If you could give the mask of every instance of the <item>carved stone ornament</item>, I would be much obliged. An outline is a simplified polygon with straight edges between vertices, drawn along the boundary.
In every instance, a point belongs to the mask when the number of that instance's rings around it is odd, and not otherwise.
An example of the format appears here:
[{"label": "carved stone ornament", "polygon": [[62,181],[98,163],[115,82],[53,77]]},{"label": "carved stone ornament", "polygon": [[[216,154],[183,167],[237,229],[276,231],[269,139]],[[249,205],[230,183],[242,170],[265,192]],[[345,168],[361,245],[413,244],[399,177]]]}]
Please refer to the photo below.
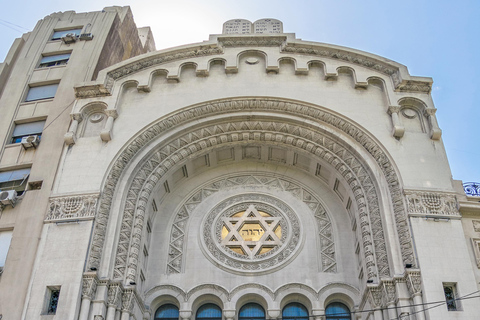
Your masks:
[{"label": "carved stone ornament", "polygon": [[218,38],[219,44],[223,47],[235,47],[256,46],[279,46],[285,43],[287,36],[236,36],[238,37],[232,36]]},{"label": "carved stone ornament", "polygon": [[119,283],[111,283],[108,288],[108,296],[107,303],[108,301],[108,306],[114,307],[118,307],[120,305],[122,293],[123,292],[122,287]]},{"label": "carved stone ornament", "polygon": [[96,210],[98,198],[98,194],[92,194],[90,195],[67,196],[59,197],[54,197],[50,198],[49,205],[45,221],[50,221],[67,219],[84,218],[94,218]]},{"label": "carved stone ornament", "polygon": [[472,220],[473,228],[475,232],[480,232],[480,220]]},{"label": "carved stone ornament", "polygon": [[419,270],[408,270],[405,276],[407,287],[411,296],[418,295],[416,294],[421,294],[422,290],[421,285],[422,287],[421,278],[421,274]]},{"label": "carved stone ornament", "polygon": [[78,98],[87,98],[98,97],[109,96],[111,91],[102,84],[96,84],[94,85],[89,85],[85,86],[77,87],[74,88],[75,92],[75,97]]},{"label": "carved stone ornament", "polygon": [[[268,175],[251,175],[245,174],[243,175],[227,177],[209,183],[196,192],[184,203],[176,214],[172,228],[171,234],[167,269],[167,273],[180,273],[182,269],[184,246],[185,227],[190,214],[196,207],[199,204],[209,196],[221,190],[238,187],[253,187],[257,188],[262,186],[289,192],[308,206],[316,218],[321,242],[321,254],[322,266],[321,270],[324,272],[336,272],[335,248],[332,227],[330,220],[326,211],[318,199],[309,191],[298,183],[290,179],[273,177]],[[214,246],[210,249],[214,251],[218,250],[218,243],[212,240],[206,241]],[[217,252],[212,252],[215,257],[219,256]]]},{"label": "carved stone ornament", "polygon": [[122,296],[122,309],[121,307],[122,312],[130,312],[133,310],[133,306],[135,297],[135,290],[133,289],[125,289]]},{"label": "carved stone ornament", "polygon": [[289,260],[290,256],[297,250],[302,234],[298,218],[292,209],[282,201],[273,197],[262,194],[251,194],[247,193],[228,198],[216,206],[206,217],[202,225],[202,242],[206,250],[211,254],[206,257],[216,260],[222,267],[239,271],[262,272],[278,267]]},{"label": "carved stone ornament", "polygon": [[87,273],[83,275],[82,284],[82,298],[92,300],[94,299],[97,287],[98,281],[98,279],[95,273]]},{"label": "carved stone ornament", "polygon": [[405,194],[407,199],[408,211],[409,214],[441,215],[455,216],[459,216],[458,205],[457,200],[455,195],[446,193],[432,192],[405,190]]},{"label": "carved stone ornament", "polygon": [[95,315],[94,318],[94,320],[104,320],[104,317],[101,315]]},{"label": "carved stone ornament", "polygon": [[[273,98],[238,98],[199,104],[178,112],[153,124],[137,135],[117,158],[108,174],[102,193],[89,258],[89,267],[98,266],[100,262],[108,219],[115,189],[120,177],[132,159],[141,149],[172,128],[210,115],[227,114],[231,116],[238,112],[267,111],[285,115],[287,123],[289,117],[299,117],[330,126],[353,139],[373,157],[382,173],[388,187],[396,226],[399,237],[403,262],[415,265],[413,249],[399,180],[388,156],[372,137],[354,124],[343,118],[317,106]],[[372,239],[372,232],[369,227],[375,228],[373,245],[369,251],[373,259],[373,247],[379,264],[380,275],[389,274],[389,268],[377,194],[374,182],[377,178],[366,168],[361,158],[333,137],[305,128],[299,128],[299,124],[289,125],[284,122],[280,124],[264,123],[266,129],[272,134],[268,135],[259,130],[258,138],[265,140],[269,137],[278,141],[321,157],[330,163],[345,177],[356,197],[360,218],[365,227],[365,239]],[[118,272],[124,274],[126,267],[126,256],[129,250],[131,235],[134,225],[135,233],[141,234],[148,197],[155,184],[172,166],[195,153],[211,146],[213,138],[217,144],[248,140],[255,141],[254,131],[257,123],[239,122],[235,126],[228,124],[221,124],[218,129],[230,131],[226,141],[214,135],[216,127],[202,128],[186,134],[168,145],[160,145],[158,151],[152,153],[152,157],[146,160],[133,180],[123,215],[123,220],[126,227],[120,236],[117,259],[121,254],[124,261],[116,266]],[[135,206],[142,191],[139,206]],[[286,129],[288,134],[281,134]],[[132,246],[137,246],[136,239]],[[131,267],[137,268],[134,262]],[[140,223],[132,223],[134,219]]]},{"label": "carved stone ornament", "polygon": [[382,283],[384,287],[385,293],[386,302],[392,304],[390,303],[395,303],[396,297],[396,291],[395,280],[382,280]]},{"label": "carved stone ornament", "polygon": [[384,306],[384,292],[382,287],[381,286],[377,286],[375,287],[368,287],[369,294],[368,296],[370,303],[373,308],[379,308]]}]

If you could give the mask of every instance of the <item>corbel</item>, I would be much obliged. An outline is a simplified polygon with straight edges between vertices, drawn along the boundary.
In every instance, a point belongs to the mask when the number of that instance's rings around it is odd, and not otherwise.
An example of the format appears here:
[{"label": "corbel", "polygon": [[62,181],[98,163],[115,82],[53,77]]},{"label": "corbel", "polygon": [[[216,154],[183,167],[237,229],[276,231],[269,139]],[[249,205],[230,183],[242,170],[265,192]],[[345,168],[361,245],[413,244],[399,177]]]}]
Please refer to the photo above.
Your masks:
[{"label": "corbel", "polygon": [[400,119],[399,114],[401,107],[399,106],[389,106],[388,111],[388,113],[391,117],[393,126],[392,135],[397,139],[398,139],[402,138],[405,132],[405,128],[402,123]]}]

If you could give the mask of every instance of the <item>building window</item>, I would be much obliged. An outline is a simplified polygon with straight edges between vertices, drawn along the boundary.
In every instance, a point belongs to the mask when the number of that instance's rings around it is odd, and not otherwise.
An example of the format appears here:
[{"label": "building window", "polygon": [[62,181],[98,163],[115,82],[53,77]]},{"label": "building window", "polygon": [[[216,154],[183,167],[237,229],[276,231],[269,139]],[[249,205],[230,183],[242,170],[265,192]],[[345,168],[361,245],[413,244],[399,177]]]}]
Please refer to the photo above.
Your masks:
[{"label": "building window", "polygon": [[178,307],[172,304],[166,304],[161,306],[157,309],[155,313],[154,320],[178,320],[179,318],[179,311]]},{"label": "building window", "polygon": [[41,86],[31,87],[29,89],[25,100],[26,102],[39,100],[46,99],[54,98],[55,95],[58,87],[58,83],[54,83],[56,84],[45,85]]},{"label": "building window", "polygon": [[221,320],[222,318],[222,312],[220,308],[217,305],[209,303],[209,304],[202,305],[198,310],[196,314],[196,320]]},{"label": "building window", "polygon": [[54,31],[51,40],[60,40],[60,39],[68,34],[74,34],[77,36],[79,36],[81,34],[82,28],[78,28],[76,29],[62,30],[58,31]]},{"label": "building window", "polygon": [[306,307],[299,303],[290,303],[283,308],[282,315],[282,319],[285,320],[308,320],[308,312],[306,308]]},{"label": "building window", "polygon": [[56,314],[59,298],[60,292],[60,288],[58,287],[49,287],[48,290],[48,296],[47,303],[46,314]]},{"label": "building window", "polygon": [[250,319],[253,320],[261,320],[265,319],[265,312],[263,308],[259,305],[255,303],[249,303],[245,305],[240,309],[238,320],[248,320]]},{"label": "building window", "polygon": [[328,305],[325,311],[326,316],[326,320],[351,320],[351,314],[349,308],[345,305],[342,303],[336,302]]},{"label": "building window", "polygon": [[13,232],[13,230],[9,230],[11,231],[1,231],[0,234],[0,275],[2,274],[6,259],[10,245],[11,240]]},{"label": "building window", "polygon": [[66,65],[69,59],[71,54],[69,53],[65,53],[67,54],[60,54],[47,56],[43,56],[41,60],[40,61],[39,68],[44,68],[49,67],[62,65]]},{"label": "building window", "polygon": [[30,168],[22,169],[17,170],[0,172],[0,191],[11,190],[15,190],[19,195],[23,193],[26,187],[28,178],[30,173]]},{"label": "building window", "polygon": [[446,304],[448,311],[458,311],[459,309],[459,304],[457,300],[457,293],[456,284],[454,283],[443,283],[444,294],[446,300]]},{"label": "building window", "polygon": [[23,137],[31,136],[32,135],[37,135],[40,139],[45,124],[45,120],[41,121],[38,121],[20,124],[16,125],[13,133],[11,143],[19,143],[21,142]]}]

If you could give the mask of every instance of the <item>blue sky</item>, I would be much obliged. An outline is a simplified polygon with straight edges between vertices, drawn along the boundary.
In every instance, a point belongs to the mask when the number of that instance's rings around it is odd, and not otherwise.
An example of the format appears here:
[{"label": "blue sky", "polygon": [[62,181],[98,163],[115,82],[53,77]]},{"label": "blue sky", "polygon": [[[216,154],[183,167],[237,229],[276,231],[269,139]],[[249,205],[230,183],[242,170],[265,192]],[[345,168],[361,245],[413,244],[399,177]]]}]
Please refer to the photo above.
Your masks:
[{"label": "blue sky", "polygon": [[242,18],[252,21],[262,18],[275,18],[284,22],[284,32],[293,32],[300,39],[335,44],[373,53],[406,65],[411,75],[432,77],[434,81],[432,94],[437,110],[437,118],[443,133],[442,138],[446,148],[454,179],[480,182],[480,136],[478,126],[480,119],[480,83],[475,76],[480,73],[480,63],[474,59],[480,58],[480,0],[447,1],[443,0],[392,1],[384,0],[315,0],[278,1],[264,0],[196,0],[116,1],[88,0],[72,2],[54,0],[37,2],[19,0],[3,4],[0,16],[0,61],[3,61],[14,39],[34,28],[36,22],[52,12],[72,10],[77,12],[98,11],[108,5],[130,5],[138,27],[147,26],[152,27],[157,49],[206,40],[209,34],[221,33],[222,23],[229,19]]}]

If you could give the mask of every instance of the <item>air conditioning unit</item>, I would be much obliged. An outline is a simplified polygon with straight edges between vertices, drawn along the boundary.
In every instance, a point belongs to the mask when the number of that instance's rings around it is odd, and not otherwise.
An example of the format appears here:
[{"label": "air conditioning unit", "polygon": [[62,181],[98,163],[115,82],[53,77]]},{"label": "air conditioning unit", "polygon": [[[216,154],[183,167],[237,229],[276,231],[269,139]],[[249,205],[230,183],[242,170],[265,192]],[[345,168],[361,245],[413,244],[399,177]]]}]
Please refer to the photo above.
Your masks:
[{"label": "air conditioning unit", "polygon": [[13,207],[15,206],[17,199],[17,192],[14,190],[8,190],[6,191],[0,191],[0,203],[2,203],[4,205],[10,205]]},{"label": "air conditioning unit", "polygon": [[90,33],[83,33],[85,34],[81,34],[79,39],[81,40],[85,40],[86,41],[91,40],[93,39],[93,35]]},{"label": "air conditioning unit", "polygon": [[67,34],[60,39],[66,44],[68,44],[76,42],[77,38],[77,35],[73,33],[69,33]]},{"label": "air conditioning unit", "polygon": [[30,135],[32,136],[28,136],[22,137],[21,143],[25,149],[32,148],[30,147],[36,148],[40,142],[40,137],[37,135]]}]

